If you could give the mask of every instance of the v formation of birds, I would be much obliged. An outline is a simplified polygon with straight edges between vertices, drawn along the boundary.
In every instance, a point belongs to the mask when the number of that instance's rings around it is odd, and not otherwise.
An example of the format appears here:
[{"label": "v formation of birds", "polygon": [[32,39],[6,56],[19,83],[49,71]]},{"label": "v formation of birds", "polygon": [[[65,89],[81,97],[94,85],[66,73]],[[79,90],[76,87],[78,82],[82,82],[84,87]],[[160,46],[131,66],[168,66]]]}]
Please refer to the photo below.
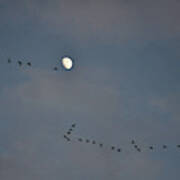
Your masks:
[{"label": "v formation of birds", "polygon": [[[91,140],[87,138],[79,137],[75,139],[77,140],[75,141],[82,143],[86,143],[94,145],[98,145],[98,147],[102,148],[104,147],[104,143],[99,142],[95,140]],[[76,127],[76,124],[72,124],[70,128],[68,130],[64,135],[65,136],[63,136],[66,141],[69,142],[71,141],[71,138],[73,133],[72,133]],[[138,152],[143,152],[141,151],[145,149],[143,149],[137,144],[135,140],[131,140],[130,143],[134,149]],[[117,146],[112,145],[110,146],[109,144],[109,149],[113,151],[120,152],[122,152],[123,149]],[[25,62],[25,63],[21,61],[18,61],[16,62],[19,66],[20,67],[24,65],[26,65],[30,67],[32,66],[32,63],[30,62]],[[148,149],[151,151],[157,150],[156,149],[156,147],[152,145],[149,146],[145,148]],[[168,147],[166,144],[162,144],[164,145],[161,145],[161,148],[165,150],[169,148]],[[13,61],[10,58],[6,61],[10,64],[14,62]],[[55,66],[53,69],[54,71],[58,71],[58,67]],[[175,146],[178,147],[176,148],[180,149],[180,144],[179,144]]]},{"label": "v formation of birds", "polygon": [[[89,144],[96,145],[101,148],[104,148],[105,146],[104,146],[105,144],[101,142],[95,141],[97,140],[92,140],[87,138],[81,137],[75,137],[75,141],[77,142]],[[68,141],[66,142],[70,142],[72,139],[70,138],[73,138],[73,132],[76,126],[76,124],[72,124],[71,126],[64,135],[64,139]],[[134,149],[138,152],[142,152],[144,149],[145,151],[145,149],[140,147],[136,142],[135,140],[132,140],[129,142]],[[124,150],[120,147],[112,145],[107,145],[109,146],[106,146],[106,148],[109,147],[109,149],[112,151],[121,152]],[[156,150],[156,146],[151,145],[146,147],[147,150],[154,151]],[[161,144],[161,148],[165,150],[169,149],[168,148],[168,146],[164,144],[162,146]],[[174,147],[177,147],[179,150],[180,148],[180,144],[179,144]]]}]

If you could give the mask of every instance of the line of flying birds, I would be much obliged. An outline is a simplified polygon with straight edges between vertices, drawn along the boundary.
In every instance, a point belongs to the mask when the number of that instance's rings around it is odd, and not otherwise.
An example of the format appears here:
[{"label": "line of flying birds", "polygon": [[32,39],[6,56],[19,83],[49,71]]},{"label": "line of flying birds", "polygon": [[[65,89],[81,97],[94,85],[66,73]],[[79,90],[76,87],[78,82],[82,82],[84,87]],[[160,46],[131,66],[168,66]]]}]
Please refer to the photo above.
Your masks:
[{"label": "line of flying birds", "polygon": [[[78,137],[77,140],[79,142],[89,143],[90,145],[90,143],[94,145],[98,145],[101,148],[105,147],[104,146],[104,144],[102,143],[97,142],[97,141],[84,138],[80,137]],[[64,135],[64,139],[65,139],[69,142],[71,141],[71,137],[72,133],[73,132],[75,127],[76,127],[76,124],[72,124],[70,128],[68,130]],[[130,144],[131,144],[134,149],[139,152],[142,152],[142,149],[138,145],[135,140],[131,140]],[[116,146],[110,146],[110,149],[113,151],[121,152],[122,150],[122,149]],[[152,151],[155,150],[155,146],[149,146],[148,149]],[[162,148],[167,150],[168,146],[164,144],[163,146],[162,144]],[[179,144],[177,145],[175,146],[180,149],[180,144]]]},{"label": "line of flying birds", "polygon": [[[32,63],[30,62],[24,63],[21,61],[17,61],[17,63],[20,67],[24,65],[22,64],[25,64],[31,67],[32,65]],[[12,63],[12,60],[9,58],[7,62],[10,64]],[[55,66],[53,69],[55,71],[59,70],[57,69],[59,68]]]},{"label": "line of flying birds", "polygon": [[[23,64],[23,62],[21,61],[17,61],[17,64],[20,66],[24,65]],[[31,62],[29,62],[25,63],[29,66],[32,66]],[[13,62],[12,61],[9,57],[8,62],[9,64]]]},{"label": "line of flying birds", "polygon": [[[62,67],[67,71],[69,71],[73,68],[74,64],[74,62],[70,57],[64,56],[61,60]],[[21,61],[17,61],[17,63],[20,67],[24,65],[25,64],[31,67],[32,65],[32,63],[30,62],[25,63]],[[11,57],[10,59],[9,57],[7,61],[10,65],[12,62]],[[56,66],[54,67],[53,68],[54,71],[58,71],[58,67]]]}]

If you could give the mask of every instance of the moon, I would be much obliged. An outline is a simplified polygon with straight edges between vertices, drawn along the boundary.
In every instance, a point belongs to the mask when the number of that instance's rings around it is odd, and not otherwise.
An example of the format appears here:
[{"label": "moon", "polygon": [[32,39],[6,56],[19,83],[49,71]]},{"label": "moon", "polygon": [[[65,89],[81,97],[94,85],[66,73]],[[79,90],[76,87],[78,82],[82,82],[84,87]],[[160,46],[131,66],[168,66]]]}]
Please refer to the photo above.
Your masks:
[{"label": "moon", "polygon": [[61,61],[62,65],[64,69],[69,71],[70,70],[73,68],[73,60],[69,57],[63,57]]}]

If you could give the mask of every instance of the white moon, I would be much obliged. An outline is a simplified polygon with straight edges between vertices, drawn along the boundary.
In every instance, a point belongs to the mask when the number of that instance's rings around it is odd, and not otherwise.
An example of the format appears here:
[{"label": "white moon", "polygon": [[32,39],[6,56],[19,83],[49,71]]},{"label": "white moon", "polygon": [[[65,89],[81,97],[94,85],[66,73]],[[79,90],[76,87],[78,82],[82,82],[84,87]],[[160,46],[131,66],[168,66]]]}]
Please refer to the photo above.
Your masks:
[{"label": "white moon", "polygon": [[71,58],[67,57],[63,57],[65,58],[62,58],[62,63],[63,67],[67,70],[71,70],[73,66],[73,62]]}]

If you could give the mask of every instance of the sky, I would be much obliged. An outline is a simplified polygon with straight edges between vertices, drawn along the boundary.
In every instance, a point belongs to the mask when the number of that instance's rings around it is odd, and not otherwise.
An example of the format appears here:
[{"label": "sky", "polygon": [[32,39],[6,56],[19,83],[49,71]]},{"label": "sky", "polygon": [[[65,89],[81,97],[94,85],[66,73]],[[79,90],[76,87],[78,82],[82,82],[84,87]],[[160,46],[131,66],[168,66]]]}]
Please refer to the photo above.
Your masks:
[{"label": "sky", "polygon": [[[84,1],[80,0],[0,0],[0,147],[0,180],[47,180],[51,179],[76,180],[82,179],[89,180],[117,180],[121,179],[128,180],[134,179],[139,180],[178,180],[180,176],[180,151],[176,146],[180,141],[180,85],[179,81],[180,75],[180,0],[174,0],[88,0]],[[72,57],[75,62],[74,70],[65,72],[60,65],[60,58],[66,55]],[[104,147],[100,148],[96,145],[77,142],[76,137],[89,138],[104,143]],[[76,123],[77,127],[73,133],[71,142],[67,144],[63,136],[72,123]],[[141,153],[137,152],[130,143],[134,138],[143,151]],[[17,63],[18,59],[24,63],[31,62],[33,67],[24,66],[18,67]],[[110,150],[111,145],[122,148],[121,154]],[[152,153],[147,147],[152,144],[155,149]],[[167,150],[162,149],[163,144],[169,145]],[[52,71],[54,66],[59,67],[57,72]],[[12,60],[11,64],[6,63],[8,58]]]}]

